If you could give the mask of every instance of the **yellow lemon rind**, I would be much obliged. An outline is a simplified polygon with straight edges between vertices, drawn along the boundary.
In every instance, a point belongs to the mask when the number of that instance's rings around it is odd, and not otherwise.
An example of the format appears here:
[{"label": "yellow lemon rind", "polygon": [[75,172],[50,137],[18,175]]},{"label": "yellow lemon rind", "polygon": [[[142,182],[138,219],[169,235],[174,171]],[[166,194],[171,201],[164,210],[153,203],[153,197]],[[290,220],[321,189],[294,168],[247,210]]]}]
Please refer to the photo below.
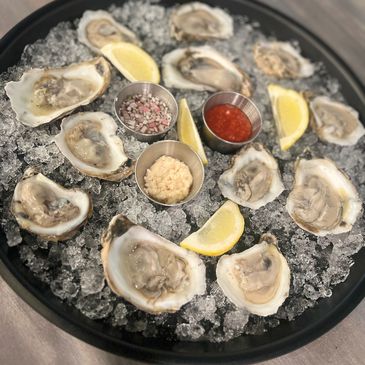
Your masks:
[{"label": "yellow lemon rind", "polygon": [[[184,143],[188,145],[198,154],[202,161],[205,166],[208,162],[203,146],[200,136],[194,121],[191,115],[191,113],[185,98],[182,98],[179,103],[179,113],[177,125],[178,135],[179,140]],[[192,134],[190,139],[189,136],[184,135],[183,128],[192,128]],[[184,119],[184,113],[186,113]]]},{"label": "yellow lemon rind", "polygon": [[[306,130],[308,126],[309,122],[309,111],[307,103],[305,99],[301,94],[294,90],[284,88],[278,85],[270,84],[268,87],[269,95],[271,100],[274,117],[278,132],[279,136],[279,140],[280,148],[285,151],[291,147],[302,137]],[[285,96],[291,98],[298,104],[301,110],[301,115],[302,117],[300,123],[298,123],[298,127],[295,132],[290,135],[286,136],[280,136],[280,119],[276,109],[276,105],[278,98]]]},{"label": "yellow lemon rind", "polygon": [[[160,72],[158,66],[152,57],[146,52],[141,48],[133,44],[125,42],[118,42],[116,43],[110,43],[106,45],[101,49],[101,53],[112,63],[125,78],[132,82],[140,81],[144,81],[156,83],[160,83]],[[143,61],[146,67],[149,71],[145,73],[150,75],[142,79],[137,78],[132,72],[130,72],[116,56],[115,53],[118,50],[129,51],[129,58],[133,53],[133,57],[140,57]]]},{"label": "yellow lemon rind", "polygon": [[[245,223],[244,218],[240,212],[238,206],[234,202],[228,201],[218,209],[198,231],[193,233],[180,243],[180,246],[200,254],[208,256],[217,256],[221,255],[225,253],[234,247],[241,237],[244,231]],[[204,238],[201,233],[210,223],[214,218],[222,209],[228,210],[230,211],[235,210],[232,213],[233,218],[235,221],[234,234],[228,235],[226,239],[222,242],[217,243],[213,245],[208,243],[201,243]]]}]

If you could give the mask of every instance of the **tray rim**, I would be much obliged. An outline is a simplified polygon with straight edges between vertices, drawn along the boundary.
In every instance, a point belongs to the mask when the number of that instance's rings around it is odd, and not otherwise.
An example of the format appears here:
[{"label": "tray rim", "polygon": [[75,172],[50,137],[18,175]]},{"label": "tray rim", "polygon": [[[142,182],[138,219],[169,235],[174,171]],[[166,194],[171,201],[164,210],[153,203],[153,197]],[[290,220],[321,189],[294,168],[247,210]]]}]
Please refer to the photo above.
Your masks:
[{"label": "tray rim", "polygon": [[[361,279],[352,289],[350,294],[336,305],[331,314],[292,335],[288,338],[275,340],[275,349],[272,344],[261,346],[259,350],[254,349],[245,354],[241,352],[221,353],[211,353],[198,354],[202,357],[197,362],[197,355],[193,353],[179,352],[151,349],[144,346],[127,343],[122,345],[110,344],[112,337],[94,330],[86,324],[82,326],[56,310],[49,307],[32,287],[29,282],[23,280],[12,265],[7,264],[0,254],[0,274],[6,283],[11,287],[14,292],[43,317],[66,332],[77,338],[103,350],[128,358],[146,362],[178,364],[183,363],[218,363],[223,361],[227,363],[250,363],[269,359],[292,351],[318,338],[337,324],[349,314],[361,301],[365,296],[365,272]],[[251,7],[255,7],[278,19],[283,23],[301,33],[302,37],[306,38],[309,42],[314,43],[336,63],[336,67],[341,68],[351,86],[356,92],[365,106],[365,85],[342,58],[316,34],[312,32],[301,23],[269,5],[257,1],[243,0],[231,0],[238,3],[249,3]],[[18,38],[21,38],[29,25],[40,20],[59,8],[74,0],[54,0],[31,13],[9,30],[0,40],[0,55]]]}]

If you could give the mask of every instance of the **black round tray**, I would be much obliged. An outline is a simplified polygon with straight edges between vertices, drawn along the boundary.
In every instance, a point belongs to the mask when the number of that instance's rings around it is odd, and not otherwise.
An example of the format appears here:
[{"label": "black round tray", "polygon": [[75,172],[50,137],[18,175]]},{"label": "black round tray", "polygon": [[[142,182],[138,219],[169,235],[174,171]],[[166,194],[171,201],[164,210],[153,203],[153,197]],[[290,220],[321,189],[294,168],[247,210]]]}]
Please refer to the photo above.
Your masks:
[{"label": "black round tray", "polygon": [[[0,229],[0,273],[6,281],[28,304],[53,323],[75,336],[102,349],[127,357],[146,361],[150,363],[189,363],[193,364],[234,363],[246,363],[269,358],[288,352],[311,341],[328,330],[345,317],[365,296],[365,249],[354,256],[355,263],[347,280],[334,288],[332,297],[320,300],[316,307],[307,310],[293,322],[282,322],[279,326],[260,336],[242,336],[226,343],[218,344],[203,342],[174,342],[165,338],[149,339],[139,334],[129,333],[106,326],[101,322],[89,320],[76,310],[64,304],[53,295],[47,286],[34,278],[18,257],[17,250],[8,247],[4,233]],[[306,56],[315,60],[321,60],[326,66],[330,74],[338,79],[342,87],[343,94],[360,113],[361,119],[365,121],[365,95],[364,86],[338,56],[313,34],[286,16],[264,5],[246,0],[226,0],[223,5],[234,14],[243,14],[260,23],[263,31],[284,40],[297,39]],[[0,42],[0,72],[6,71],[8,67],[13,65],[18,61],[25,46],[46,35],[51,27],[62,21],[71,20],[82,15],[86,9],[106,8],[113,3],[122,3],[122,0],[60,0],[48,4],[27,17],[6,34]],[[213,5],[222,5],[222,1],[212,0],[206,2]],[[172,5],[172,1],[161,1],[166,6]]]}]

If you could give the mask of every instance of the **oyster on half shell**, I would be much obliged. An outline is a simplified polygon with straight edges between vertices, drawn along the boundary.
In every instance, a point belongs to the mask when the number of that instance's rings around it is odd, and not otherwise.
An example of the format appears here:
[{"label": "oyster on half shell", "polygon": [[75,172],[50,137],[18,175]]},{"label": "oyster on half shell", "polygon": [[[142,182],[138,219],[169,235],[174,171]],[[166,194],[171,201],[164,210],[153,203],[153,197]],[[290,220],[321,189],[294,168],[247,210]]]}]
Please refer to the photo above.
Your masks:
[{"label": "oyster on half shell", "polygon": [[140,44],[138,37],[130,30],[116,21],[108,12],[101,10],[94,11],[86,10],[80,20],[77,31],[79,41],[87,46],[97,53],[101,53],[100,49],[107,44],[118,42],[129,42],[138,45]]},{"label": "oyster on half shell", "polygon": [[346,175],[336,167],[335,163],[328,159],[315,159],[309,160],[301,159],[296,162],[294,186],[288,197],[286,207],[289,214],[296,223],[303,229],[318,236],[324,236],[328,234],[337,234],[350,231],[358,216],[361,210],[362,204],[358,194],[354,186]]},{"label": "oyster on half shell", "polygon": [[133,163],[124,153],[122,140],[116,135],[117,125],[111,116],[102,112],[87,112],[75,114],[63,119],[61,126],[61,132],[53,139],[62,153],[78,170],[87,175],[110,181],[120,181],[127,177],[133,173]]},{"label": "oyster on half shell", "polygon": [[290,270],[285,258],[278,249],[276,237],[269,233],[265,233],[261,238],[259,243],[241,253],[222,256],[219,260],[216,269],[217,281],[226,296],[238,307],[243,308],[256,315],[265,316],[271,315],[276,313],[278,309],[289,295],[290,281]]},{"label": "oyster on half shell", "polygon": [[301,56],[299,52],[288,42],[262,42],[254,45],[254,58],[257,65],[260,70],[267,75],[282,78],[287,78],[291,79],[304,78],[311,76],[314,72],[314,67],[310,62],[310,61]]},{"label": "oyster on half shell", "polygon": [[111,76],[109,63],[101,56],[92,60],[60,68],[48,69],[32,69],[24,73],[19,81],[15,82],[13,81],[6,84],[5,89],[17,118],[21,122],[27,126],[34,127],[47,123],[70,113],[79,106],[87,105],[104,93],[109,85]]},{"label": "oyster on half shell", "polygon": [[115,293],[142,310],[154,314],[165,312],[175,312],[183,305],[188,302],[196,295],[202,294],[206,291],[205,265],[198,255],[193,252],[184,249],[158,235],[153,233],[142,227],[134,224],[121,214],[112,219],[102,238],[103,248],[101,254],[105,276],[110,287]]},{"label": "oyster on half shell", "polygon": [[35,167],[31,167],[26,170],[22,179],[16,186],[11,204],[11,212],[15,217],[20,227],[47,240],[54,241],[59,241],[66,240],[73,237],[90,216],[92,212],[92,204],[90,196],[81,189],[66,189],[44,176]]},{"label": "oyster on half shell", "polygon": [[233,19],[225,12],[219,8],[213,8],[205,4],[198,2],[193,2],[179,6],[173,11],[170,20],[171,35],[175,37],[178,40],[190,40],[221,39],[229,39],[233,34]]},{"label": "oyster on half shell", "polygon": [[252,83],[249,77],[233,63],[210,46],[201,46],[197,47],[193,47],[177,49],[165,55],[162,60],[162,67],[163,79],[166,86],[183,89],[189,89],[201,91],[235,91],[249,97],[252,93]]},{"label": "oyster on half shell", "polygon": [[232,159],[232,167],[223,173],[218,180],[218,185],[223,195],[224,196],[242,206],[248,207],[252,209],[257,209],[276,199],[280,195],[284,189],[281,178],[277,162],[269,152],[260,144],[255,142],[243,147]]},{"label": "oyster on half shell", "polygon": [[365,134],[365,129],[360,121],[358,112],[349,106],[332,100],[330,98],[323,96],[319,96],[312,99],[309,105],[312,113],[311,124],[313,128],[321,140],[343,146],[355,145],[361,137]]}]

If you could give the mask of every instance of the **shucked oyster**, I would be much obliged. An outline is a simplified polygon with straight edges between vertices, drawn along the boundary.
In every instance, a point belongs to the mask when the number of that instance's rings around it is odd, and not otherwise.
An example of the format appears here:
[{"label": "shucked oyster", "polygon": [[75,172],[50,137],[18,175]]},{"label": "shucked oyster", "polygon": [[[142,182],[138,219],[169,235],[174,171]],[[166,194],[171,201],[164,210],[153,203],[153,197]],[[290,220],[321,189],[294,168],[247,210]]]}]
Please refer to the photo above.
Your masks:
[{"label": "shucked oyster", "polygon": [[115,21],[113,17],[107,12],[102,10],[94,11],[89,10],[85,12],[80,20],[77,31],[79,41],[83,43],[96,52],[100,54],[100,49],[107,44],[118,42],[130,42],[139,45],[140,42],[135,34],[127,28]]},{"label": "shucked oyster", "polygon": [[171,34],[178,40],[202,40],[214,38],[225,39],[230,38],[233,34],[233,20],[229,15],[219,8],[213,8],[205,4],[198,2],[192,2],[181,6],[174,10],[171,16],[170,21]]},{"label": "shucked oyster", "polygon": [[257,315],[264,316],[275,314],[286,298],[288,297],[290,285],[290,270],[285,258],[280,252],[277,246],[277,238],[271,234],[267,233],[261,236],[259,243],[241,253],[223,256],[219,259],[216,270],[217,281],[226,296],[238,307],[247,309],[250,312]]},{"label": "shucked oyster", "polygon": [[117,125],[111,116],[102,112],[87,112],[75,114],[63,119],[61,126],[61,131],[54,139],[59,149],[65,156],[78,170],[87,175],[110,181],[120,181],[133,173],[133,167],[131,161],[124,153],[123,144],[120,138],[116,135]]},{"label": "shucked oyster", "polygon": [[365,129],[359,119],[359,115],[357,111],[350,107],[341,103],[333,101],[327,97],[323,96],[315,97],[310,103],[310,107],[312,114],[311,123],[315,131],[322,140],[344,146],[354,145],[365,133]]},{"label": "shucked oyster", "polygon": [[105,276],[110,287],[114,292],[133,304],[140,309],[150,313],[175,312],[183,305],[188,302],[196,295],[202,294],[206,291],[205,270],[205,265],[198,255],[190,251],[186,250],[140,226],[135,225],[122,215],[117,215],[111,221],[102,238],[103,248],[101,253]]},{"label": "shucked oyster", "polygon": [[248,76],[234,64],[210,46],[201,46],[199,47],[193,47],[177,49],[165,55],[162,60],[163,74],[164,83],[168,87],[173,87],[183,89],[190,89],[202,91],[204,90],[211,91],[235,91],[251,97],[252,92],[252,83]]},{"label": "shucked oyster", "polygon": [[33,69],[24,73],[19,81],[6,83],[5,89],[17,118],[21,122],[27,126],[34,127],[50,122],[60,117],[70,113],[79,106],[86,105],[90,103],[104,93],[110,82],[110,66],[104,58],[100,57],[92,60],[60,68],[50,69]]},{"label": "shucked oyster", "polygon": [[239,151],[232,159],[232,167],[221,175],[218,181],[218,185],[223,195],[224,196],[240,205],[253,209],[257,209],[272,201],[281,194],[284,189],[281,179],[280,174],[276,160],[272,156],[260,143],[251,143]]},{"label": "shucked oyster", "polygon": [[296,162],[295,180],[293,189],[288,197],[286,208],[293,220],[303,229],[318,236],[324,236],[328,234],[337,234],[350,231],[360,212],[362,204],[356,189],[346,175],[338,169],[332,160],[322,159],[305,160],[303,159]]},{"label": "shucked oyster", "polygon": [[261,71],[270,76],[275,76],[279,78],[288,78],[292,79],[310,77],[314,72],[314,67],[307,59],[303,58],[297,50],[288,42],[263,42],[255,45],[254,50],[254,58],[257,65]]},{"label": "shucked oyster", "polygon": [[67,240],[76,234],[81,225],[83,225],[92,212],[92,204],[89,195],[80,189],[66,189],[57,184],[40,173],[33,167],[26,170],[22,179],[17,185],[15,189],[11,205],[11,210],[21,228],[37,235],[47,240],[54,241]]}]

